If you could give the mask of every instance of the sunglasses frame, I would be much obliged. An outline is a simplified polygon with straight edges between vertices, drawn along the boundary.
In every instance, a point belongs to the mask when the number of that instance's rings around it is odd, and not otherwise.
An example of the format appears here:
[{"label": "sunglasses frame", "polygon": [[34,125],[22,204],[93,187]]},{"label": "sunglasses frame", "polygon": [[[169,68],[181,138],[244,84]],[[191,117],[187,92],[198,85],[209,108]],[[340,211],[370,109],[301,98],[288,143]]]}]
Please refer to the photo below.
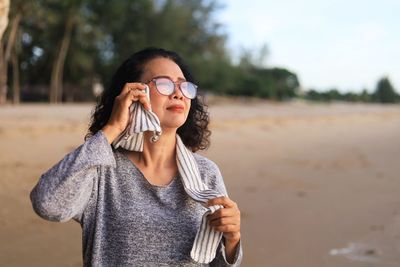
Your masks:
[{"label": "sunglasses frame", "polygon": [[[189,99],[193,99],[196,98],[197,94],[197,90],[198,86],[195,84],[191,82],[185,80],[174,82],[171,78],[162,76],[160,77],[155,77],[153,78],[149,81],[144,84],[149,84],[150,82],[154,82],[155,87],[158,92],[162,95],[168,96],[173,94],[175,91],[176,86],[177,84],[179,89],[182,93],[182,95]],[[160,91],[157,86],[157,80],[159,79],[165,79],[170,81],[173,85],[173,89],[171,93],[169,94],[165,94],[161,92]],[[188,83],[194,86],[195,90],[195,94],[193,98],[188,97],[184,92],[181,87],[182,83]]]}]

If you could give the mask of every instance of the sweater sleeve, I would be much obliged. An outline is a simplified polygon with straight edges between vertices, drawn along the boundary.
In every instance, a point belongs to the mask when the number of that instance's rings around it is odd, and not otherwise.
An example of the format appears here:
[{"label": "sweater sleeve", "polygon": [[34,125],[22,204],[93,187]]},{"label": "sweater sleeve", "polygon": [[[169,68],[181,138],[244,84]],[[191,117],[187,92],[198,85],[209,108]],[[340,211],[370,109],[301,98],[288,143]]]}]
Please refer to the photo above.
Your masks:
[{"label": "sweater sleeve", "polygon": [[238,246],[237,246],[234,258],[233,263],[228,263],[227,259],[226,258],[225,247],[222,239],[219,245],[215,259],[210,263],[210,267],[239,267],[241,263],[243,255],[242,246],[242,242],[240,239]]},{"label": "sweater sleeve", "polygon": [[[221,241],[217,250],[217,253],[215,259],[210,263],[210,267],[236,267],[240,266],[242,260],[243,254],[241,240],[240,240],[238,245],[236,248],[236,250],[234,258],[233,263],[228,263],[226,256],[224,242],[224,237]],[[215,189],[227,196],[228,196],[228,194],[223,180],[222,175],[217,165],[213,162],[211,162],[212,169],[214,169],[213,173],[215,174],[215,178],[210,181],[212,186],[215,186]]]},{"label": "sweater sleeve", "polygon": [[[201,166],[200,172],[201,172],[203,177],[206,177],[207,182],[210,188],[215,190],[227,196],[228,194],[223,179],[222,175],[217,165],[212,161],[204,157],[197,154],[194,154],[199,166]],[[210,267],[236,267],[240,266],[243,257],[242,242],[241,239],[236,249],[234,258],[233,263],[228,263],[225,251],[224,240],[222,239],[218,247],[216,256],[212,262],[210,263]]]},{"label": "sweater sleeve", "polygon": [[112,149],[102,131],[100,130],[76,149],[67,155],[60,161],[50,169],[42,175],[39,181],[31,192],[30,196],[34,210],[38,215],[46,220],[64,222],[74,218],[78,220],[82,214],[91,196],[94,180],[98,176],[98,166],[115,166],[116,164]]}]

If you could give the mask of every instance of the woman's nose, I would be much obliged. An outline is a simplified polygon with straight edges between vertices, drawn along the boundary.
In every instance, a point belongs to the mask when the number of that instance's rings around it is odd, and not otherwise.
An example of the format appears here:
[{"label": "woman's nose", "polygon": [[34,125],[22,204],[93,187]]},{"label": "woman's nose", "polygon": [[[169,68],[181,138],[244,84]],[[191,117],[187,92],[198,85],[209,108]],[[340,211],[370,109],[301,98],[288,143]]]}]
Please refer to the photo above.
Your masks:
[{"label": "woman's nose", "polygon": [[177,99],[183,99],[183,97],[184,97],[180,88],[180,85],[178,84],[173,84],[175,85],[173,95],[172,93],[172,98]]}]

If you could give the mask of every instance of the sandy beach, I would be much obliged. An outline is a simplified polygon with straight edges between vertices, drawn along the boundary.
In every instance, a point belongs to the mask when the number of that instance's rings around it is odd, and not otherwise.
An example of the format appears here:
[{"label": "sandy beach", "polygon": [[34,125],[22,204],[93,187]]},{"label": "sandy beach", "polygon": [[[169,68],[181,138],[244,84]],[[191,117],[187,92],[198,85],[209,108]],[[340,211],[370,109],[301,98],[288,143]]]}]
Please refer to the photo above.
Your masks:
[{"label": "sandy beach", "polygon": [[[385,267],[400,266],[400,105],[345,104],[341,103],[323,104],[313,104],[302,102],[283,103],[226,101],[210,105],[212,137],[211,148],[202,153],[217,163],[222,171],[230,197],[237,202],[242,212],[242,237],[244,254],[243,267]],[[75,104],[56,106],[37,104],[27,104],[16,107],[12,106],[0,106],[0,266],[82,266],[80,226],[76,222],[58,223],[48,222],[40,218],[33,212],[29,198],[30,191],[44,172],[56,163],[67,153],[79,146],[83,141],[93,104]]]}]

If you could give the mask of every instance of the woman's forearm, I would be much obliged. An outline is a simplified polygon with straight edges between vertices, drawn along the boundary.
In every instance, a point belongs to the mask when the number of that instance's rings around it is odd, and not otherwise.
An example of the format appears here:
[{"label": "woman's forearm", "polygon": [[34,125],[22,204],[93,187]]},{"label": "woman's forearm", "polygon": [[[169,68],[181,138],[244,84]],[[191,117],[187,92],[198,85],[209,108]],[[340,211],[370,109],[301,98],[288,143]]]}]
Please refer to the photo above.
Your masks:
[{"label": "woman's forearm", "polygon": [[228,262],[228,263],[232,264],[234,261],[234,260],[236,253],[237,248],[238,250],[239,241],[240,243],[240,238],[236,240],[225,240],[224,238],[225,250],[226,258]]}]

